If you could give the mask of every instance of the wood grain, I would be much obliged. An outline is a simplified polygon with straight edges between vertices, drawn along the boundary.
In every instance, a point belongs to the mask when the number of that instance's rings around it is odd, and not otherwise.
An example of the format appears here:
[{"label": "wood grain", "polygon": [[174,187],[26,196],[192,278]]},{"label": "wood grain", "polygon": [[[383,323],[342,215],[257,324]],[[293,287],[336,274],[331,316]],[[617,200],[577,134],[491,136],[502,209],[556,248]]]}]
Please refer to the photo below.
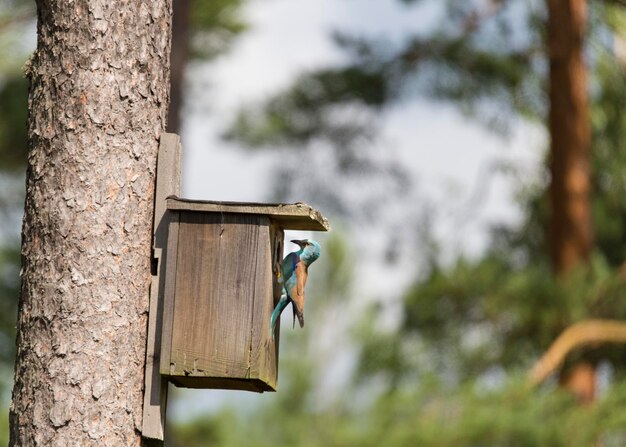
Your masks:
[{"label": "wood grain", "polygon": [[178,254],[179,213],[171,212],[168,236],[168,241],[167,250],[163,261],[166,266],[165,282],[163,293],[163,321],[161,339],[160,375],[169,375],[170,364],[173,318],[175,302],[175,297],[176,277]]},{"label": "wood grain", "polygon": [[[282,293],[283,288],[282,281],[278,280],[282,272],[282,265],[284,242],[284,231],[276,222],[272,222],[270,229],[272,249],[272,278],[273,296],[270,314],[271,318],[271,313],[279,301]],[[280,337],[280,319],[277,320],[274,332],[273,338],[270,337],[271,342],[268,346],[269,351],[266,355],[265,359],[267,366],[269,376],[274,378],[273,387],[277,390],[278,376],[278,368]]]},{"label": "wood grain", "polygon": [[275,370],[272,374],[272,361],[275,357],[272,348],[273,342],[270,336],[270,320],[274,302],[272,274],[272,252],[270,219],[265,216],[260,216],[262,224],[258,235],[256,251],[257,255],[257,264],[255,292],[251,325],[251,343],[250,376],[261,379],[274,387],[276,381]]},{"label": "wood grain", "polygon": [[142,427],[142,435],[146,438],[164,441],[165,413],[167,405],[167,380],[162,380],[159,369],[163,313],[163,298],[165,282],[166,262],[166,249],[169,225],[172,219],[172,212],[167,212],[165,198],[169,195],[179,193],[180,189],[182,149],[178,135],[165,133],[161,137],[157,165],[157,170],[153,230],[154,234],[153,257],[157,264],[152,278],[148,319],[148,331],[146,351],[146,364],[144,384],[144,397]]},{"label": "wood grain", "polygon": [[[272,343],[269,331],[269,321],[274,301],[269,217],[249,214],[180,212],[178,239],[174,301],[172,320],[170,356],[167,363],[163,354],[161,371],[169,375],[173,383],[184,386],[216,388],[223,387],[261,391],[272,389],[275,384],[275,350],[267,346]],[[244,384],[245,380],[262,382],[268,385]],[[192,378],[201,378],[196,382],[192,382]]]}]

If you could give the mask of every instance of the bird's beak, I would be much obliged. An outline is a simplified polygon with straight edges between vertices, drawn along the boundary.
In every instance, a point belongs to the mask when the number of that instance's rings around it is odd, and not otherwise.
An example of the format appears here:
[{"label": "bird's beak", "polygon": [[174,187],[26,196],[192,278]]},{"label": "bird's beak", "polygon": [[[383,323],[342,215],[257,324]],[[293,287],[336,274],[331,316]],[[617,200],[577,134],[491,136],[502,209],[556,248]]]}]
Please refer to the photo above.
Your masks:
[{"label": "bird's beak", "polygon": [[306,245],[308,241],[306,240],[291,240],[291,242],[296,244],[302,248],[304,248]]}]

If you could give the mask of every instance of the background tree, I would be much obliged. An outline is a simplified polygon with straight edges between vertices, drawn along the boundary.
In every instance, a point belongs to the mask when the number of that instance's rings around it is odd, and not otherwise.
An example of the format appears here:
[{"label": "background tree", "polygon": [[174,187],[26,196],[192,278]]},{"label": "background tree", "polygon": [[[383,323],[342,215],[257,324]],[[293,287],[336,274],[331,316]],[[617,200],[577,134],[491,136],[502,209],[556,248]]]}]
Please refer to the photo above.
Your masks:
[{"label": "background tree", "polygon": [[246,26],[241,17],[241,10],[244,0],[178,0],[173,3],[173,16],[171,70],[171,99],[168,114],[168,132],[180,133],[181,125],[181,113],[184,103],[184,93],[188,85],[185,81],[185,73],[191,59],[209,61],[228,51],[238,35],[245,31]]},{"label": "background tree", "polygon": [[550,191],[551,223],[550,234],[552,263],[557,274],[564,274],[580,263],[588,261],[592,250],[592,229],[590,199],[590,176],[589,157],[591,137],[587,93],[587,71],[583,55],[587,17],[586,0],[548,0],[547,47],[550,63],[549,86],[549,110],[548,125],[551,138],[550,157]]},{"label": "background tree", "polygon": [[11,412],[11,445],[138,445],[141,415],[147,303],[149,280],[154,175],[159,137],[165,126],[168,100],[170,16],[171,4],[167,1],[152,2],[149,8],[142,2],[47,3],[38,1],[37,49],[25,69],[30,80],[28,132],[29,150],[22,246],[22,282],[18,323],[16,371]]}]

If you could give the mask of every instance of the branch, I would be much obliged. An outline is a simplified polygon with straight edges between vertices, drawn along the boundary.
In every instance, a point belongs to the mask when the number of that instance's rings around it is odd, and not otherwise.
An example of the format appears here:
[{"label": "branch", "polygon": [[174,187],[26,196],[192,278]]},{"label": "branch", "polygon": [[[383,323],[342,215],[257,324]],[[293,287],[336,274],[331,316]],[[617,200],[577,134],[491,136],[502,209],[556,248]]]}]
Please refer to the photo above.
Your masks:
[{"label": "branch", "polygon": [[501,0],[492,0],[483,10],[477,9],[468,14],[468,15],[465,19],[462,27],[464,36],[467,36],[477,30],[482,23],[484,21],[498,14],[504,5],[505,1]]},{"label": "branch", "polygon": [[568,354],[576,348],[586,345],[598,343],[626,343],[626,322],[615,320],[586,320],[572,325],[563,331],[539,360],[535,364],[529,373],[529,380],[532,385],[538,385],[542,382],[561,365]]}]

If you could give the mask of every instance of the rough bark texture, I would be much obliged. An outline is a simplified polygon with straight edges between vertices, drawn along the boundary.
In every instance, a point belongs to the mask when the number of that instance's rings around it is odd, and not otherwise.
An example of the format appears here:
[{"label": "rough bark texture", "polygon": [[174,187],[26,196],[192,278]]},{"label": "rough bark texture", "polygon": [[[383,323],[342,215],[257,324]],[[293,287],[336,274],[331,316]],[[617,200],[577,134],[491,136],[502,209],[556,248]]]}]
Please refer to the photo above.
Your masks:
[{"label": "rough bark texture", "polygon": [[590,141],[590,126],[588,112],[587,83],[587,72],[583,56],[583,46],[586,28],[586,0],[548,0],[548,47],[550,58],[550,100],[549,127],[551,139],[551,158],[550,162],[551,180],[550,194],[551,204],[551,225],[550,232],[551,254],[555,271],[559,275],[566,272],[578,263],[588,260],[593,241],[592,236],[591,211],[589,200],[590,190],[590,170],[589,163]]},{"label": "rough bark texture", "polygon": [[155,165],[159,137],[165,126],[168,97],[171,0],[82,0],[66,1],[38,0],[38,45],[27,71],[31,81],[29,100],[29,159],[22,247],[22,290],[18,322],[17,356],[11,415],[11,446],[131,446],[140,444],[143,373],[145,354]]}]

